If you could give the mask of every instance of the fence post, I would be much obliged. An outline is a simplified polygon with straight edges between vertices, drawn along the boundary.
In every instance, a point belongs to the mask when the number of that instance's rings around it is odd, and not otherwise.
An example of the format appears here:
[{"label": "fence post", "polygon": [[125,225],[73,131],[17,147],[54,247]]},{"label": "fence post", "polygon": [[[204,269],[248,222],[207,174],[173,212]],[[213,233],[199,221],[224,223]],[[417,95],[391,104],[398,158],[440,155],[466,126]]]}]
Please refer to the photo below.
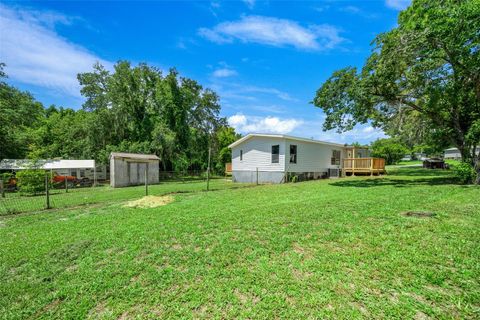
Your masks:
[{"label": "fence post", "polygon": [[207,191],[209,191],[209,181],[210,165],[211,149],[209,146],[208,154],[208,158],[207,173]]},{"label": "fence post", "polygon": [[258,185],[259,184],[258,179],[258,167],[256,167],[256,185]]},{"label": "fence post", "polygon": [[0,189],[1,197],[4,198],[5,198],[5,194],[3,180],[0,180]]},{"label": "fence post", "polygon": [[48,184],[49,180],[48,173],[46,173],[45,176],[45,183],[46,199],[46,209],[50,209],[50,205],[49,192],[49,188]]},{"label": "fence post", "polygon": [[65,188],[67,194],[68,192],[68,182],[67,177],[66,175],[64,181],[65,179]]},{"label": "fence post", "polygon": [[145,196],[148,196],[148,163],[146,163],[145,172]]}]

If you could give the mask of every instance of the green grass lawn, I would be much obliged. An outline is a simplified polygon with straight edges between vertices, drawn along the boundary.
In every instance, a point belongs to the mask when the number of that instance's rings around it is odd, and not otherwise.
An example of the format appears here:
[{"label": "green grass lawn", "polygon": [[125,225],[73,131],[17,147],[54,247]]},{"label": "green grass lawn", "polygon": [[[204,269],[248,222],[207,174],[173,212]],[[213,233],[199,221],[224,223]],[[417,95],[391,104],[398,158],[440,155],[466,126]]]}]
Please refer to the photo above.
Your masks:
[{"label": "green grass lawn", "polygon": [[[68,193],[63,189],[50,189],[50,207],[58,209],[90,204],[106,203],[143,197],[145,194],[145,186],[130,187],[122,188],[113,188],[106,185],[95,187],[69,189]],[[7,193],[5,198],[0,198],[0,216],[5,215],[42,210],[46,207],[46,200],[45,195],[33,196],[23,196],[18,193]],[[159,184],[148,186],[148,194],[159,195],[170,193],[191,192],[205,191],[207,187],[206,179],[194,179],[183,181],[163,181]],[[210,190],[216,190],[236,188],[247,186],[247,184],[235,184],[223,178],[215,178],[210,180]]]},{"label": "green grass lawn", "polygon": [[402,166],[415,165],[422,165],[423,161],[419,160],[409,160],[405,161],[400,161],[394,165],[398,166]]},{"label": "green grass lawn", "polygon": [[[122,198],[92,206],[0,217],[0,319],[41,318],[45,319],[100,318],[105,319],[158,318],[344,318],[459,319],[480,318],[480,187],[456,185],[450,171],[402,168],[390,170],[386,178],[359,177],[245,188],[175,194],[173,203],[152,209],[124,208]],[[401,215],[407,211],[432,212],[435,216],[423,218]]]}]

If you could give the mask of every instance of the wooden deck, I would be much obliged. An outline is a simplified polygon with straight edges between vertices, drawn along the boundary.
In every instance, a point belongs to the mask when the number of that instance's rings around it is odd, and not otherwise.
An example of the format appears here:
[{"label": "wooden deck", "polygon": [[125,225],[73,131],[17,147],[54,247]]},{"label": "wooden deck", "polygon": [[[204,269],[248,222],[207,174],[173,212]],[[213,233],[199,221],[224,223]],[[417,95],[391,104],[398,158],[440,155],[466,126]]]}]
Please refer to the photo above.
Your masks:
[{"label": "wooden deck", "polygon": [[230,176],[232,176],[232,163],[226,163],[225,166],[225,177]]},{"label": "wooden deck", "polygon": [[385,173],[385,159],[381,158],[347,158],[343,160],[342,175],[344,176],[348,174],[354,175],[359,174],[368,174],[372,175],[377,174],[377,175]]}]

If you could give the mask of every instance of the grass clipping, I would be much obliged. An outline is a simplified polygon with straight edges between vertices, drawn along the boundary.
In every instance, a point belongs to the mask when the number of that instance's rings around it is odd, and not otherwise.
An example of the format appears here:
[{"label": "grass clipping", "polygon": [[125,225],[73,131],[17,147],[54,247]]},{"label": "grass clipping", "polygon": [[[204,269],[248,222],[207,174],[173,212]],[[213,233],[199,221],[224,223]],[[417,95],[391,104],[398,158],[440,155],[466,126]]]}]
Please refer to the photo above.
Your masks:
[{"label": "grass clipping", "polygon": [[132,201],[127,202],[124,206],[125,207],[136,208],[153,208],[166,205],[174,201],[174,197],[168,195],[166,196],[146,196],[140,199]]}]

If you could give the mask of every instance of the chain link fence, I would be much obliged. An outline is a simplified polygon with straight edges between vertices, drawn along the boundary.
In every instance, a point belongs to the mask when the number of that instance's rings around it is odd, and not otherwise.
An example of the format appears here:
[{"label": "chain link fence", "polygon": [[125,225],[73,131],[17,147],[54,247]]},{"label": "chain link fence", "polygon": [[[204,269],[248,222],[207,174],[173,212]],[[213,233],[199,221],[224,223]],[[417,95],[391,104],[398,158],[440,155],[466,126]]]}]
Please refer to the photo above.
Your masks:
[{"label": "chain link fence", "polygon": [[68,183],[52,185],[49,180],[51,176],[47,174],[42,189],[35,192],[26,194],[20,188],[10,186],[8,181],[0,181],[0,215],[7,215],[44,210],[53,208],[58,209],[101,203],[121,201],[127,201],[149,195],[159,196],[174,193],[185,193],[222,190],[245,187],[252,184],[240,183],[233,183],[231,177],[221,176],[213,176],[207,177],[206,171],[171,172],[161,171],[159,184],[148,184],[118,188],[111,188],[108,181],[92,184]]}]

